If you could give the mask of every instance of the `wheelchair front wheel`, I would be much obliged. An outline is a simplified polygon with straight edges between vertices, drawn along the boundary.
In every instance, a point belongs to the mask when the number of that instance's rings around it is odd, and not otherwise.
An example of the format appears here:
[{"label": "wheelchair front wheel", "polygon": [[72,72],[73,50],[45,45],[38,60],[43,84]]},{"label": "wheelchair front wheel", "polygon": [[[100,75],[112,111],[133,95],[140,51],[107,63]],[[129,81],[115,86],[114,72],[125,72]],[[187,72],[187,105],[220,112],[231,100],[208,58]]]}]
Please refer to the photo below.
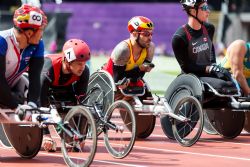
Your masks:
[{"label": "wheelchair front wheel", "polygon": [[93,117],[91,113],[87,108],[80,106],[76,106],[69,110],[69,111],[64,120],[64,125],[69,131],[74,132],[72,136],[68,135],[67,133],[63,131],[61,138],[62,144],[62,149],[63,157],[65,161],[66,164],[71,167],[82,167],[89,166],[92,162],[94,158],[96,152],[97,142],[97,135],[95,122]]},{"label": "wheelchair front wheel", "polygon": [[202,133],[204,122],[204,118],[201,105],[200,103],[195,97],[191,96],[187,96],[181,99],[180,99],[176,106],[174,110],[174,112],[176,115],[184,117],[188,119],[187,121],[182,122],[176,119],[173,119],[172,126],[172,128],[174,136],[178,143],[179,143],[183,146],[189,147],[196,143],[199,139]]},{"label": "wheelchair front wheel", "polygon": [[129,154],[133,147],[135,141],[136,135],[136,125],[135,116],[132,108],[129,103],[123,100],[119,100],[115,102],[109,107],[109,108],[106,113],[104,119],[106,123],[104,131],[104,139],[107,150],[114,158],[123,158],[127,156]]}]

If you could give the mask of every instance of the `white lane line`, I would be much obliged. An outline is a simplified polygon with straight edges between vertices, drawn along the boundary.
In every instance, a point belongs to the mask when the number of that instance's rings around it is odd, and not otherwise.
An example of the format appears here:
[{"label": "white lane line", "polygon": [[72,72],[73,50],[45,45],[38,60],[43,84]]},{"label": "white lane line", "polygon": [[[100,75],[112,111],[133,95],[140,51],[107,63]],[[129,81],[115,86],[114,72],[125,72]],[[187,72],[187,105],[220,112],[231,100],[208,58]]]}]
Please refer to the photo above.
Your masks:
[{"label": "white lane line", "polygon": [[145,149],[143,150],[148,150],[152,151],[152,150],[156,151],[169,152],[180,153],[193,155],[204,156],[210,157],[221,158],[229,159],[238,160],[250,161],[250,156],[249,158],[247,157],[243,158],[245,157],[239,157],[229,156],[219,155],[213,154],[199,153],[184,151],[171,150],[167,149],[160,149],[149,147],[151,148],[139,146],[133,146],[136,148]]}]

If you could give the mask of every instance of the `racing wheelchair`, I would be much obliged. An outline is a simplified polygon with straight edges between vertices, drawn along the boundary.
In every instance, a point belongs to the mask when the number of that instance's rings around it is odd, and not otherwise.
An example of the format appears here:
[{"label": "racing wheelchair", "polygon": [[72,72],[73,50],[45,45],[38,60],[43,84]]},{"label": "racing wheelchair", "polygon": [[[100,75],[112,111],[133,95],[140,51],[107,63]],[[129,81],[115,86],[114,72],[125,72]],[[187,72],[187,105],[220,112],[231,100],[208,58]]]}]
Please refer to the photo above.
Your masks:
[{"label": "racing wheelchair", "polygon": [[[77,105],[72,105],[72,101],[67,101],[65,96],[73,95],[66,91],[66,92],[51,90],[49,96],[50,108],[43,107],[27,110],[24,112],[30,112],[32,117],[31,121],[25,122],[20,120],[17,114],[10,110],[1,108],[0,117],[0,123],[2,123],[2,129],[6,138],[5,142],[10,144],[21,157],[30,159],[36,156],[41,147],[42,139],[42,128],[46,127],[49,125],[56,125],[59,134],[61,138],[61,143],[63,157],[67,165],[71,167],[78,167],[89,166],[93,160],[95,155],[97,144],[97,129],[99,128],[104,134],[105,145],[109,153],[111,153],[114,158],[123,158],[128,155],[134,145],[135,137],[135,120],[131,107],[124,101],[118,101],[110,105],[104,115],[102,111],[103,107],[101,104],[92,103],[91,105],[85,105],[83,101]],[[123,123],[121,124],[117,115],[122,112],[131,121],[125,126],[130,126],[132,130],[127,133],[126,129]],[[20,88],[20,94],[27,94],[28,82],[27,75],[23,75],[22,79],[24,82]],[[88,93],[84,101],[88,101],[92,93]],[[118,133],[122,136],[120,138],[116,137]],[[96,121],[100,122],[96,128]],[[17,133],[13,133],[13,131],[17,131]],[[64,100],[59,98],[58,97],[64,98]]]},{"label": "racing wheelchair", "polygon": [[[211,82],[214,82],[214,79],[208,78],[199,78],[192,74],[181,74],[171,83],[166,92],[165,97],[171,106],[173,107],[176,105],[176,101],[184,96],[190,95],[196,97],[200,102],[202,106],[204,115],[204,130],[209,134],[218,134],[224,138],[232,139],[238,136],[241,132],[243,128],[248,129],[249,125],[248,120],[245,121],[245,117],[248,118],[249,113],[243,113],[250,110],[250,100],[246,97],[242,97],[241,92],[239,85],[236,80],[231,77],[231,81],[218,80],[215,82],[222,82],[220,87],[214,87]],[[161,124],[164,128],[164,132],[169,138],[173,139],[174,137],[173,132],[170,127],[171,127],[171,120],[165,116],[161,118]]]},{"label": "racing wheelchair", "polygon": [[[133,109],[135,115],[136,123],[136,137],[141,138],[145,138],[149,136],[153,132],[156,120],[156,116],[168,116],[171,120],[171,127],[173,134],[175,138],[181,145],[186,146],[191,146],[196,143],[200,136],[202,132],[203,124],[204,120],[201,106],[198,100],[194,97],[188,95],[181,98],[176,102],[174,107],[170,107],[168,103],[166,98],[161,98],[157,96],[154,99],[149,91],[149,87],[144,80],[145,85],[138,89],[138,87],[132,87],[128,90],[121,90],[125,97],[129,97],[133,98],[135,103],[131,105]],[[112,104],[115,100],[115,95],[118,91],[117,86],[123,83],[115,83],[111,75],[107,71],[99,70],[90,76],[89,82],[88,89],[92,89],[101,90],[103,97],[98,100],[98,97],[101,96],[98,92],[92,95],[92,100],[101,103],[106,104],[103,106],[107,107]],[[121,116],[126,125],[129,120],[128,120],[122,115]],[[127,128],[131,129],[130,127]]]},{"label": "racing wheelchair", "polygon": [[[100,135],[103,131],[104,143],[106,148],[109,153],[115,158],[120,158],[120,159],[125,157],[129,154],[133,147],[135,141],[136,127],[136,123],[134,114],[132,109],[130,105],[126,101],[120,100],[113,103],[108,106],[104,99],[104,92],[97,87],[93,87],[95,88],[88,89],[87,93],[84,99],[76,103],[81,106],[86,107],[94,120],[96,127],[97,135]],[[67,106],[72,105],[77,105],[74,101],[68,99],[74,99],[77,101],[73,90],[71,84],[70,86],[61,88],[51,88],[49,94],[54,98],[49,100],[50,104],[54,104],[59,111],[59,113],[63,116],[64,113],[69,113]],[[125,116],[128,121],[124,124],[125,123],[121,120],[121,115]],[[130,128],[128,131],[128,127]]]},{"label": "racing wheelchair", "polygon": [[[0,121],[4,135],[8,141],[4,141],[7,143],[9,142],[11,146],[15,149],[16,153],[23,158],[30,159],[37,155],[41,147],[43,136],[42,129],[50,125],[56,125],[61,133],[61,150],[66,164],[71,167],[78,167],[89,166],[93,160],[96,151],[97,141],[96,128],[94,120],[92,115],[86,107],[80,106],[66,106],[69,110],[68,114],[65,117],[63,121],[62,118],[58,113],[58,111],[54,104],[47,108],[46,107],[34,108],[25,110],[25,115],[29,113],[30,117],[30,121],[24,121],[20,119],[20,115],[16,113],[12,110],[1,107],[0,112]],[[23,75],[21,79],[20,85],[18,85],[19,93],[24,95],[28,95],[27,89],[29,84],[27,77]],[[81,128],[82,123],[82,119],[87,128]]]}]

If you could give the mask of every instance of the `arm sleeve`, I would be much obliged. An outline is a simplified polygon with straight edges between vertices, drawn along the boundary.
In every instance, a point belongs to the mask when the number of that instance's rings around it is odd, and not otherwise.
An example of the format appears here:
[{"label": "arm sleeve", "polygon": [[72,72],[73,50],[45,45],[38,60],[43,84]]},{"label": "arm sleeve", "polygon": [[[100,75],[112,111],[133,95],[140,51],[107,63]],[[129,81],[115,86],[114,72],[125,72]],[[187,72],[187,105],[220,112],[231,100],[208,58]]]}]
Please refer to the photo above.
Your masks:
[{"label": "arm sleeve", "polygon": [[125,72],[126,66],[124,65],[122,66],[113,64],[113,76],[114,74],[113,78],[114,76],[114,81],[115,83],[124,78],[125,76],[126,78]]},{"label": "arm sleeve", "polygon": [[29,72],[29,94],[28,101],[31,101],[37,104],[38,104],[38,100],[40,95],[41,86],[40,77],[42,69],[44,62],[44,58],[37,58],[33,57],[30,59]]},{"label": "arm sleeve", "polygon": [[183,72],[188,73],[200,74],[204,74],[205,72],[206,66],[204,65],[198,65],[190,59],[189,60],[188,49],[188,45],[180,35],[176,34],[175,34],[172,39],[172,47],[176,58]]},{"label": "arm sleeve", "polygon": [[49,102],[48,98],[49,94],[49,89],[54,79],[54,70],[53,68],[51,59],[45,57],[44,59],[44,63],[41,75],[41,80],[40,78],[41,84],[41,88],[40,101],[40,105],[44,107],[48,107],[49,106]]},{"label": "arm sleeve", "polygon": [[5,77],[6,65],[6,60],[5,62],[6,57],[2,55],[0,55],[0,103],[5,106],[9,108],[14,109],[18,106],[17,100],[14,99],[11,94],[11,90],[9,86]]},{"label": "arm sleeve", "polygon": [[88,66],[85,66],[85,68],[81,76],[80,75],[80,80],[75,83],[74,87],[76,95],[81,97],[82,98],[86,95],[88,86],[89,76],[90,74]]},{"label": "arm sleeve", "polygon": [[[207,24],[209,25],[205,25],[207,29],[209,37],[212,42],[213,44],[213,39],[215,30],[215,27],[211,24]],[[212,44],[212,48],[210,57],[211,63],[216,63],[216,57],[214,45]]]}]

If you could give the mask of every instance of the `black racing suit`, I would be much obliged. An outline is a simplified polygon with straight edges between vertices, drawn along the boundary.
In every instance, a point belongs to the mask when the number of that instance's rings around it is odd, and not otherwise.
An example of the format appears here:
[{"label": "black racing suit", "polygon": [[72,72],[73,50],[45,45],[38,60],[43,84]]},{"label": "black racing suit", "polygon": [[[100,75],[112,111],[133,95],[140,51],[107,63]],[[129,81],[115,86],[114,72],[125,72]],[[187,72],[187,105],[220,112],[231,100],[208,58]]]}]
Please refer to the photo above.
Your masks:
[{"label": "black racing suit", "polygon": [[224,82],[223,80],[215,78],[216,77],[206,73],[206,67],[216,63],[216,59],[214,47],[212,42],[215,29],[213,25],[208,23],[204,23],[200,30],[194,30],[187,24],[181,27],[177,30],[173,36],[172,41],[172,47],[176,58],[180,66],[183,73],[192,73],[198,76],[202,80],[212,85],[214,88],[219,89],[223,88],[225,86],[232,86],[232,84],[228,84],[228,82]]}]

